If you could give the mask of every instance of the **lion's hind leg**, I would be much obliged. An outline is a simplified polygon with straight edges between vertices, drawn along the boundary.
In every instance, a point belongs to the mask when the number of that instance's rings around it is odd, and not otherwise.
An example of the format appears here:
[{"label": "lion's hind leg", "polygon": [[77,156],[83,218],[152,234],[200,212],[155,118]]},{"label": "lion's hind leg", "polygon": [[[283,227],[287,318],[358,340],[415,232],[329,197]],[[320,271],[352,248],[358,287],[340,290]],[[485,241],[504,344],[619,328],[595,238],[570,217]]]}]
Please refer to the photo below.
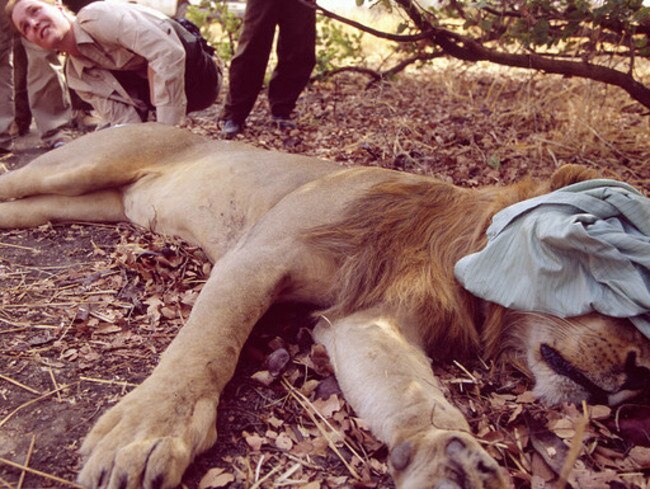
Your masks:
[{"label": "lion's hind leg", "polygon": [[204,138],[175,127],[155,124],[136,124],[117,128],[113,128],[88,134],[57,149],[45,153],[23,167],[0,175],[0,201],[42,194],[79,195],[102,189],[117,188],[131,183],[152,169],[175,159],[179,153],[205,142]]},{"label": "lion's hind leg", "polygon": [[44,194],[71,195],[79,195],[94,190],[108,187],[95,184],[89,173],[96,165],[92,160],[98,160],[98,164],[104,162],[93,156],[95,152],[92,147],[86,147],[84,152],[73,151],[79,141],[75,141],[70,144],[43,154],[39,156],[23,167],[0,174],[0,201]]},{"label": "lion's hind leg", "polygon": [[0,229],[6,229],[39,226],[48,222],[67,221],[116,222],[128,220],[124,214],[121,192],[106,190],[73,197],[52,195],[39,195],[18,200],[0,203]]},{"label": "lion's hind leg", "polygon": [[132,182],[137,175],[138,168],[128,168],[125,164],[121,169],[119,162],[113,161],[111,156],[107,154],[93,156],[91,150],[87,154],[69,153],[57,153],[67,151],[68,145],[44,154],[19,169],[13,170],[0,175],[0,201],[38,195],[46,195],[53,194],[58,195],[75,196],[99,190],[110,188],[117,188]]},{"label": "lion's hind leg", "polygon": [[471,435],[469,426],[461,412],[447,401],[431,369],[429,360],[421,349],[406,339],[394,318],[375,310],[355,314],[331,324],[321,320],[315,331],[316,340],[324,344],[331,358],[339,384],[345,396],[360,417],[366,421],[375,435],[389,446],[390,454],[390,466],[398,489],[421,489],[429,487],[441,487],[475,489],[509,487],[509,482],[503,471]]}]

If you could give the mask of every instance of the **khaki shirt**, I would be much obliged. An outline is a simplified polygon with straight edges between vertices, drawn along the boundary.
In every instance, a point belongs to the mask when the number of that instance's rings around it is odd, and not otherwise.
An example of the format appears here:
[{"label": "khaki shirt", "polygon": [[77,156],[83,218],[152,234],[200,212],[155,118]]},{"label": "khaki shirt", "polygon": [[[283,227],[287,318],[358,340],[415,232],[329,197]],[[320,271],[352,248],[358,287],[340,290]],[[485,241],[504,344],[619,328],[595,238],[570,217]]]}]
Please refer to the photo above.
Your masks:
[{"label": "khaki shirt", "polygon": [[157,121],[172,125],[182,122],[186,113],[187,102],[184,88],[185,62],[185,50],[166,16],[152,9],[138,5],[113,2],[95,2],[81,9],[72,25],[77,46],[83,57],[69,56],[66,65],[66,74],[69,87],[77,91],[81,98],[91,104],[101,117],[112,124],[142,122],[135,108],[144,109],[143,102],[132,99],[109,70],[133,70],[140,76],[147,79],[147,67],[152,73],[151,102],[156,108]]}]

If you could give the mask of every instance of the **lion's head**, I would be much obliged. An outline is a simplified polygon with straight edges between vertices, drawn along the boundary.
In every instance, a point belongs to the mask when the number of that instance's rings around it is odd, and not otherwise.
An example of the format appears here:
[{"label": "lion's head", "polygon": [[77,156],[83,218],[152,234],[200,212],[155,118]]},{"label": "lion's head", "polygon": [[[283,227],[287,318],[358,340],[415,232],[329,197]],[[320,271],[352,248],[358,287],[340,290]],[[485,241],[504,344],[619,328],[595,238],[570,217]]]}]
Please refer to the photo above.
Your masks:
[{"label": "lion's head", "polygon": [[543,401],[549,404],[587,400],[593,403],[616,405],[650,391],[650,341],[633,326],[628,320],[608,317],[596,313],[568,319],[535,313],[508,312],[505,319],[508,323],[504,339],[505,355],[535,380],[534,393]]}]

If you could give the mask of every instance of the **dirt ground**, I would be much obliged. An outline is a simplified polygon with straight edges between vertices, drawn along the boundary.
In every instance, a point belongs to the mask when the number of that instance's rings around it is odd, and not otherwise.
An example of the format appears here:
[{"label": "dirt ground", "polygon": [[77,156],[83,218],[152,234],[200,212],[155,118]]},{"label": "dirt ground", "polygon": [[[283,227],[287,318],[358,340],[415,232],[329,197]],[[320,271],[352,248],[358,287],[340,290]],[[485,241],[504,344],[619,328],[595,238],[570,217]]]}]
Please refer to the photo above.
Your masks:
[{"label": "dirt ground", "polygon": [[[146,377],[185,320],[211,266],[199,249],[128,226],[69,223],[0,232],[0,488],[72,487],[81,462],[76,450],[98,416]],[[583,82],[511,72],[504,74],[454,65],[424,74],[404,76],[393,82],[368,88],[358,75],[342,75],[310,86],[300,101],[296,130],[283,131],[271,125],[265,98],[261,96],[241,139],[258,146],[325,157],[342,163],[381,166],[436,176],[463,186],[510,183],[524,176],[546,177],[561,163],[572,162],[600,168],[605,175],[626,180],[648,193],[650,186],[650,125],[647,112],[617,91]],[[310,316],[304,307],[295,306],[272,311],[244,350],[238,372],[222,397],[218,417],[219,442],[190,467],[182,483],[187,488],[229,487],[390,488],[385,447],[372,438],[342,399],[321,349],[310,342]],[[433,365],[452,398],[461,406],[478,436],[512,476],[516,488],[554,488],[570,448],[577,443],[581,453],[569,478],[570,486],[594,488],[650,487],[650,407],[644,404],[611,408],[566,405],[550,409],[533,402],[528,379],[478,359],[467,364]],[[17,153],[0,161],[7,170],[21,166],[43,151],[32,148],[39,141],[34,134],[20,141]],[[193,117],[188,129],[219,139],[215,107]],[[280,375],[269,377],[269,355],[282,349],[289,352],[291,360]]]}]

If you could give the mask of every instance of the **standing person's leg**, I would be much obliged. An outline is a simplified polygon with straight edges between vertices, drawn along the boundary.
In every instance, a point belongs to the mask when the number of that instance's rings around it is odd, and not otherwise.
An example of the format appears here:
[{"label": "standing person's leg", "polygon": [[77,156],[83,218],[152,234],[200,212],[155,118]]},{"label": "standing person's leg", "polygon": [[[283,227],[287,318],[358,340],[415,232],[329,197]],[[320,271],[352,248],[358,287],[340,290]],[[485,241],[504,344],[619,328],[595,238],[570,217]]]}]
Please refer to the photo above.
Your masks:
[{"label": "standing person's leg", "polygon": [[14,82],[14,88],[15,120],[18,130],[18,135],[23,135],[29,132],[32,116],[30,108],[27,87],[27,56],[19,35],[14,35],[13,46]]},{"label": "standing person's leg", "polygon": [[276,25],[280,16],[278,6],[281,2],[277,0],[248,0],[244,17],[243,28],[238,44],[237,53],[231,61],[229,73],[229,91],[222,115],[222,119],[234,122],[241,126],[250,112],[262,86],[275,32]]},{"label": "standing person's leg", "polygon": [[[0,14],[0,154],[10,151],[12,146],[10,128],[14,118],[15,111],[14,106],[12,49],[13,37],[13,33],[5,16]],[[6,0],[0,0],[1,13],[4,13],[4,8],[6,4]]]},{"label": "standing person's leg", "polygon": [[56,53],[46,51],[28,42],[23,40],[27,55],[28,63],[28,74],[27,79],[30,107],[40,135],[44,142],[51,145],[55,145],[62,136],[59,132],[71,122],[72,114],[69,94],[64,79],[60,62]]},{"label": "standing person's leg", "polygon": [[300,94],[308,82],[316,61],[315,52],[316,33],[315,18],[315,10],[296,0],[280,0],[277,4],[281,5],[280,26],[280,32],[277,46],[278,62],[274,70],[269,86],[269,99],[272,115],[277,118],[287,119],[293,110]]}]

